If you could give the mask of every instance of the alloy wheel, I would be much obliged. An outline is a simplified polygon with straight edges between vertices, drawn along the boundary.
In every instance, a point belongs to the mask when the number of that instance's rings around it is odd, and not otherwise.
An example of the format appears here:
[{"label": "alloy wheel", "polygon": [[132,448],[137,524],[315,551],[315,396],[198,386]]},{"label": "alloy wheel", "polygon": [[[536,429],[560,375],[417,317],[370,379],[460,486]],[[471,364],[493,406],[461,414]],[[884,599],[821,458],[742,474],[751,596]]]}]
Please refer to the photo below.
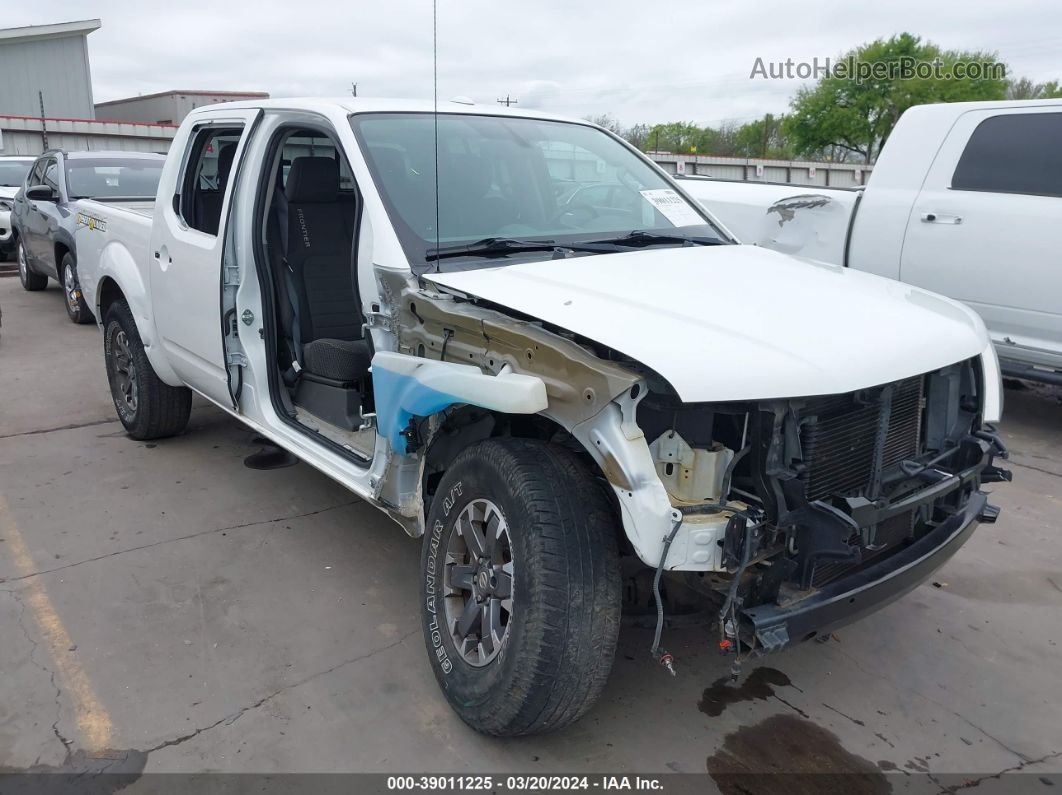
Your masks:
[{"label": "alloy wheel", "polygon": [[444,612],[454,646],[465,662],[476,667],[485,666],[496,658],[502,649],[511,629],[513,612],[513,571],[512,548],[507,521],[496,504],[486,499],[475,499],[462,510],[447,541]]},{"label": "alloy wheel", "polygon": [[113,351],[115,375],[117,390],[115,397],[121,399],[130,415],[135,414],[138,402],[137,395],[137,373],[127,335],[124,330],[119,330],[114,338]]},{"label": "alloy wheel", "polygon": [[72,316],[76,316],[79,310],[80,291],[76,281],[71,267],[64,268],[63,279],[64,289],[68,310]]}]

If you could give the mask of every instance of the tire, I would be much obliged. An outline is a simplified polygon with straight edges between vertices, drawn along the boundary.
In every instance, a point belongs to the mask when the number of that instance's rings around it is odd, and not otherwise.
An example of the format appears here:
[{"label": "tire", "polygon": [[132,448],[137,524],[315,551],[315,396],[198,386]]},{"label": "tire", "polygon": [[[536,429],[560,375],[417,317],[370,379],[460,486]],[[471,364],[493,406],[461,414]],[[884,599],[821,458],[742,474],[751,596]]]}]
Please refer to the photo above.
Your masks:
[{"label": "tire", "polygon": [[138,440],[149,440],[177,435],[185,429],[190,415],[192,394],[187,387],[172,387],[159,380],[144,351],[143,345],[129,307],[124,300],[118,300],[111,305],[106,314],[104,326],[104,349],[107,374],[113,401],[119,418],[129,435]]},{"label": "tire", "polygon": [[74,324],[85,324],[95,321],[94,317],[83,297],[77,275],[75,259],[72,253],[66,252],[62,259],[60,269],[61,283],[64,289],[65,305],[68,316]]},{"label": "tire", "polygon": [[[600,484],[571,452],[546,443],[520,439],[499,439],[480,442],[460,453],[443,477],[431,505],[422,553],[422,624],[430,665],[451,707],[474,730],[496,736],[529,735],[568,726],[585,714],[601,693],[612,667],[620,623],[621,601],[620,572],[615,530],[617,518]],[[488,564],[468,565],[473,547],[465,541],[468,530],[457,532],[458,520],[493,528],[496,539]],[[482,633],[483,619],[494,614],[494,632]],[[493,636],[491,644],[481,642],[485,633]],[[466,626],[458,618],[475,616]]]},{"label": "tire", "polygon": [[30,268],[26,251],[21,238],[19,238],[17,244],[17,258],[20,280],[23,288],[28,291],[39,291],[45,289],[49,277],[33,272]]}]

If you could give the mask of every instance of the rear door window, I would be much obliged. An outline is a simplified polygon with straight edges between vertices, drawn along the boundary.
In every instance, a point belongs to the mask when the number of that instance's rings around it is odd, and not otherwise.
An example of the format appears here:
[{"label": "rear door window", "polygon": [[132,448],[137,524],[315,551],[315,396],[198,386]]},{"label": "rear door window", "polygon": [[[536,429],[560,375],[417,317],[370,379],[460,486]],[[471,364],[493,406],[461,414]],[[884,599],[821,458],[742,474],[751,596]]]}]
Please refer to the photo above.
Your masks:
[{"label": "rear door window", "polygon": [[1062,113],[1014,113],[987,118],[975,128],[961,156],[952,178],[951,189],[958,190],[1062,197]]},{"label": "rear door window", "polygon": [[213,236],[218,234],[224,202],[235,154],[244,130],[242,126],[226,126],[208,126],[201,130],[193,141],[183,180],[178,211],[181,217],[189,227]]}]

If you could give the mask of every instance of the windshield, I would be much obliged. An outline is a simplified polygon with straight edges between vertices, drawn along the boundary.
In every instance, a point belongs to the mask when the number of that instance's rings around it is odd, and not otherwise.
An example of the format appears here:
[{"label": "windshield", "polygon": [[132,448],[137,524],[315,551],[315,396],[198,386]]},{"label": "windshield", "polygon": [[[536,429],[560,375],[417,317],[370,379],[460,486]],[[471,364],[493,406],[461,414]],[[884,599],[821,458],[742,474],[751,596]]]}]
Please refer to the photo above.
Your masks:
[{"label": "windshield", "polygon": [[[441,113],[438,118],[438,212],[435,197],[435,121],[431,113],[370,113],[351,116],[351,123],[397,233],[415,271],[493,267],[521,259],[551,257],[549,245],[531,252],[533,242],[558,245],[612,241],[639,231],[640,246],[656,234],[653,244],[681,245],[685,238],[723,238],[697,207],[686,200],[651,165],[607,133],[588,125],[523,118]],[[499,241],[523,245],[489,247],[489,256],[479,244]],[[453,256],[454,250],[466,247],[479,253]],[[613,243],[599,251],[624,250]]]},{"label": "windshield", "polygon": [[24,161],[14,160],[6,160],[0,159],[0,187],[21,187],[33,163],[33,159]]},{"label": "windshield", "polygon": [[68,192],[71,199],[86,198],[155,198],[163,164],[164,158],[139,158],[119,159],[115,158],[85,159],[67,159],[67,180]]}]

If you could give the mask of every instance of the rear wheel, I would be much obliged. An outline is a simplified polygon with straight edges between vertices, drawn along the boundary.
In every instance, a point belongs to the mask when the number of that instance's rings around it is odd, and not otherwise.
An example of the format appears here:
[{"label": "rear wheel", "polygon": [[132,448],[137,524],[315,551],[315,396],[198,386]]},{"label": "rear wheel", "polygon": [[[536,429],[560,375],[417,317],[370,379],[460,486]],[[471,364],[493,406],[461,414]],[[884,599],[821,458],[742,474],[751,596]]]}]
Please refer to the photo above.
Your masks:
[{"label": "rear wheel", "polygon": [[66,252],[62,259],[60,272],[64,289],[66,310],[69,318],[76,324],[86,324],[93,321],[94,317],[85,302],[82,294],[77,276],[75,259],[72,253]]},{"label": "rear wheel", "polygon": [[48,277],[34,272],[30,268],[28,260],[28,256],[21,238],[19,238],[17,245],[17,258],[20,280],[23,288],[28,291],[36,291],[43,290],[47,285]]},{"label": "rear wheel", "polygon": [[191,407],[191,391],[185,387],[172,387],[161,381],[150,364],[128,305],[122,300],[117,300],[107,311],[104,327],[105,363],[113,401],[120,420],[133,439],[146,440],[167,437],[181,433],[187,425]]},{"label": "rear wheel", "polygon": [[620,621],[620,577],[615,534],[615,515],[600,485],[576,457],[563,448],[532,440],[500,439],[482,442],[461,453],[442,479],[430,509],[422,556],[422,615],[425,640],[434,673],[450,705],[470,727],[491,735],[518,736],[561,728],[578,720],[599,697],[612,666]]}]

